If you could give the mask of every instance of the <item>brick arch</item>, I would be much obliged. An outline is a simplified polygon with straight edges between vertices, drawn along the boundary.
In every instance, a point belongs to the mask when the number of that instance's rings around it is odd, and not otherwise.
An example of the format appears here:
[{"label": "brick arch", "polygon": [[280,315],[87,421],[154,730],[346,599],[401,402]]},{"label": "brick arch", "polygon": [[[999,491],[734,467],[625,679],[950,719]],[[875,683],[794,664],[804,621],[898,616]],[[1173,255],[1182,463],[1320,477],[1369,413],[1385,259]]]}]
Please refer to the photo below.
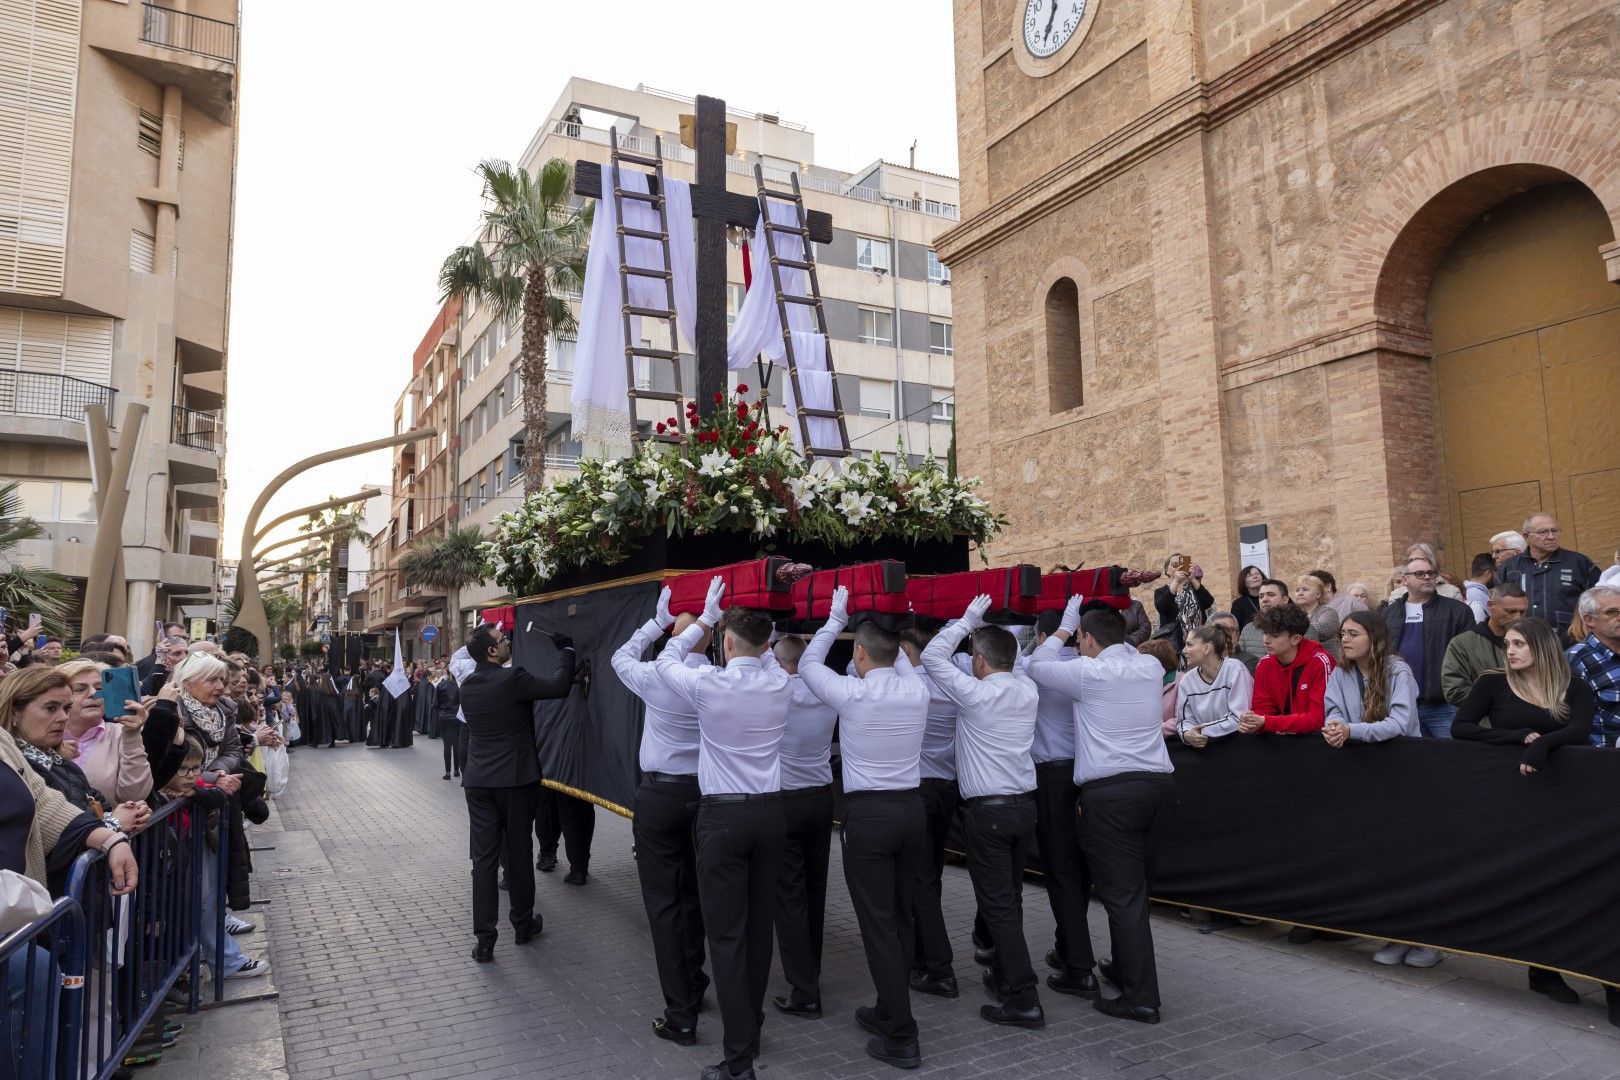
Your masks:
[{"label": "brick arch", "polygon": [[[1344,232],[1332,266],[1327,302],[1340,324],[1357,325],[1373,319],[1425,333],[1424,316],[1430,278],[1452,240],[1482,212],[1516,192],[1541,184],[1573,179],[1590,188],[1605,208],[1616,236],[1620,236],[1620,113],[1593,102],[1569,99],[1543,100],[1505,105],[1459,121],[1412,152],[1373,188]],[[1620,255],[1613,244],[1604,246],[1611,280],[1620,274]]]},{"label": "brick arch", "polygon": [[[1046,376],[1045,399],[1048,414],[1054,414],[1084,405],[1084,373],[1095,360],[1095,339],[1092,318],[1092,283],[1089,269],[1083,261],[1073,256],[1062,256],[1049,263],[1038,277],[1030,297],[1033,333],[1032,352]],[[1074,284],[1076,291],[1077,339],[1075,343],[1073,386],[1057,385],[1065,380],[1055,377],[1055,368],[1068,361],[1052,355],[1048,329],[1046,304],[1050,293],[1057,284],[1066,279]],[[1060,405],[1059,398],[1068,399]]]}]

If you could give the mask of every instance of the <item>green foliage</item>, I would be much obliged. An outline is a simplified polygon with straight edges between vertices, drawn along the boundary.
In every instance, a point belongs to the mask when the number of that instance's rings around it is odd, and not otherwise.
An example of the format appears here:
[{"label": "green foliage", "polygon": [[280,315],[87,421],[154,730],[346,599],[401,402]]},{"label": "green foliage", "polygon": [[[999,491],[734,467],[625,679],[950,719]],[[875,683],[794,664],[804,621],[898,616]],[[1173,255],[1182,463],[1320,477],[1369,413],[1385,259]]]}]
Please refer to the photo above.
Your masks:
[{"label": "green foliage", "polygon": [[18,481],[0,482],[0,567],[0,607],[5,607],[20,624],[29,613],[40,613],[48,630],[57,633],[63,632],[63,619],[73,610],[75,587],[70,579],[51,570],[25,566],[17,562],[16,549],[21,543],[44,536],[43,526],[23,515]]},{"label": "green foliage", "polygon": [[298,648],[290,643],[285,643],[277,648],[277,654],[281,659],[290,661],[296,658],[298,654]]},{"label": "green foliage", "polygon": [[407,584],[455,590],[484,581],[483,535],[476,525],[457,527],[445,535],[421,537],[413,541],[400,561],[400,569]]},{"label": "green foliage", "polygon": [[321,655],[322,646],[319,640],[315,639],[308,639],[299,643],[298,650],[299,654],[304,657],[316,657]]}]

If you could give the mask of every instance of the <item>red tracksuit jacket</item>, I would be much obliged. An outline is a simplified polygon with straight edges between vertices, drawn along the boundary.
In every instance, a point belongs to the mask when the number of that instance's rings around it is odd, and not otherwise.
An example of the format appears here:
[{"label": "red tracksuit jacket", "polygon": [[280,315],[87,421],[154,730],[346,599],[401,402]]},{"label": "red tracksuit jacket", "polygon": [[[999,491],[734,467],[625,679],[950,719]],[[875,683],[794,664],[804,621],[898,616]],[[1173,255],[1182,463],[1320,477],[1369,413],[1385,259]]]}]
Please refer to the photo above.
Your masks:
[{"label": "red tracksuit jacket", "polygon": [[1335,666],[1332,656],[1316,642],[1306,639],[1301,641],[1292,664],[1284,668],[1273,655],[1262,658],[1255,672],[1251,711],[1265,718],[1265,730],[1269,732],[1302,733],[1320,731],[1324,725],[1324,698],[1329,677]]}]

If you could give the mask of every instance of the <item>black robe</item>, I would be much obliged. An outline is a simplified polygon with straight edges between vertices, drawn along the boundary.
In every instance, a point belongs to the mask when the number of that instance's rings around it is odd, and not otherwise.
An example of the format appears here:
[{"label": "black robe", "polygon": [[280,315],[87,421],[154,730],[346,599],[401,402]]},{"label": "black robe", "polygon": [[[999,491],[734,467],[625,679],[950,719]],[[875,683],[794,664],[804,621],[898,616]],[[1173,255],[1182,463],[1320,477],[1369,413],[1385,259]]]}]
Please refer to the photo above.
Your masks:
[{"label": "black robe", "polygon": [[330,676],[322,675],[317,679],[312,691],[312,712],[310,725],[305,735],[316,746],[332,746],[337,738],[343,735],[342,707],[340,695],[335,683]]},{"label": "black robe", "polygon": [[346,682],[346,687],[343,693],[343,724],[345,733],[344,737],[351,743],[365,742],[367,738],[367,721],[364,698],[365,692],[363,679],[358,676],[352,676]]},{"label": "black robe", "polygon": [[299,718],[300,738],[290,745],[299,746],[311,746],[316,745],[310,735],[309,726],[313,712],[312,696],[308,679],[301,672],[293,676],[289,683],[294,695],[294,705]]}]

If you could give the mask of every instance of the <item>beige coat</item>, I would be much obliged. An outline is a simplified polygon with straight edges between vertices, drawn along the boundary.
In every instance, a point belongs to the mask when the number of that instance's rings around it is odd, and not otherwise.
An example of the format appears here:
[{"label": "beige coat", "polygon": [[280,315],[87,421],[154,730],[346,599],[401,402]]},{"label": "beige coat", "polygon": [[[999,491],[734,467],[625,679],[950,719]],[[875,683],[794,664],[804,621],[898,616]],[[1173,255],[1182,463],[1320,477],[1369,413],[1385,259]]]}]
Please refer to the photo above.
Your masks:
[{"label": "beige coat", "polygon": [[27,785],[34,798],[35,811],[27,840],[25,871],[28,877],[42,884],[46,884],[46,853],[53,848],[65,830],[84,813],[73,806],[60,792],[48,786],[29,764],[9,734],[0,733],[0,763],[18,773]]}]

